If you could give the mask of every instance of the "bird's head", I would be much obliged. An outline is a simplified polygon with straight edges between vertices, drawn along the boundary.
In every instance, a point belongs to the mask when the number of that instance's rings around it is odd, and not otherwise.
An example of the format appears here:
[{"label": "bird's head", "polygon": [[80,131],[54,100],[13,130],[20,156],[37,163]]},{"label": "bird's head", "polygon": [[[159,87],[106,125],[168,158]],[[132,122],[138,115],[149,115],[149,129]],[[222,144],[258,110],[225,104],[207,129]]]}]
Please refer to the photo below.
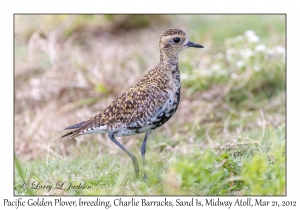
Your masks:
[{"label": "bird's head", "polygon": [[162,54],[173,55],[177,55],[183,50],[189,47],[200,48],[204,48],[202,45],[194,43],[190,41],[189,41],[188,37],[184,31],[180,29],[174,28],[172,29],[168,29],[164,31],[160,38],[159,45],[160,49]]}]

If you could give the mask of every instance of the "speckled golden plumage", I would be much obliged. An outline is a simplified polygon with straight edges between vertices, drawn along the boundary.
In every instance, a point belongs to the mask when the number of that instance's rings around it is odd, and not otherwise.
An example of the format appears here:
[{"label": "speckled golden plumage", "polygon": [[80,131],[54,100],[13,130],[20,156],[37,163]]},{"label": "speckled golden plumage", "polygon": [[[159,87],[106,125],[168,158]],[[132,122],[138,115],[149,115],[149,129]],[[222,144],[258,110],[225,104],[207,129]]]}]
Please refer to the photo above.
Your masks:
[{"label": "speckled golden plumage", "polygon": [[155,83],[149,82],[145,82],[141,81],[134,86],[130,88],[120,96],[113,101],[104,111],[92,118],[86,121],[84,125],[78,129],[72,132],[72,137],[76,137],[77,135],[82,134],[89,128],[96,128],[103,125],[106,125],[108,131],[118,129],[132,125],[135,122],[141,121],[140,126],[145,126],[148,117],[150,116],[156,111],[155,108],[162,106],[165,101],[167,100],[167,96],[164,92],[161,85]]},{"label": "speckled golden plumage", "polygon": [[122,136],[133,135],[139,133],[146,133],[146,135],[141,150],[144,165],[145,163],[144,157],[146,148],[146,144],[148,136],[153,130],[162,125],[171,118],[178,106],[180,99],[180,76],[178,62],[178,55],[180,51],[188,47],[204,48],[203,46],[189,41],[185,32],[180,29],[168,29],[161,35],[159,43],[160,51],[160,62],[152,69],[135,85],[122,94],[117,98],[102,112],[94,117],[80,123],[71,126],[65,129],[76,129],[61,137],[69,136],[73,138],[79,135],[86,134],[108,133],[111,140],[115,143],[130,156],[133,162],[136,174],[138,174],[138,165],[135,156],[131,154],[128,150],[115,139],[115,136]]}]

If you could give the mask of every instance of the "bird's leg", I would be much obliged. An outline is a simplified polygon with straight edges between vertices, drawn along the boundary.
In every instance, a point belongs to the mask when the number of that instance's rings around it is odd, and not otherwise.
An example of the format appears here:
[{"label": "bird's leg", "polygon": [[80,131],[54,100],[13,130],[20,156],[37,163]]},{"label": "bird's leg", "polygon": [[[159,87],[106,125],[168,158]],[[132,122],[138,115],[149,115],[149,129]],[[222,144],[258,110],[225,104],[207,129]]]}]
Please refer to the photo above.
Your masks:
[{"label": "bird's leg", "polygon": [[137,160],[137,158],[131,153],[120,143],[115,139],[114,134],[116,133],[109,133],[108,135],[111,140],[116,144],[124,151],[128,154],[133,162],[133,165],[136,176],[138,177],[139,171],[139,166]]},{"label": "bird's leg", "polygon": [[[146,146],[149,134],[151,133],[151,131],[147,131],[149,132],[146,132],[143,142],[142,146],[141,147],[141,154],[144,168],[145,168],[146,162],[145,160]],[[147,175],[144,170],[144,178],[145,180],[149,179],[147,177]]]}]

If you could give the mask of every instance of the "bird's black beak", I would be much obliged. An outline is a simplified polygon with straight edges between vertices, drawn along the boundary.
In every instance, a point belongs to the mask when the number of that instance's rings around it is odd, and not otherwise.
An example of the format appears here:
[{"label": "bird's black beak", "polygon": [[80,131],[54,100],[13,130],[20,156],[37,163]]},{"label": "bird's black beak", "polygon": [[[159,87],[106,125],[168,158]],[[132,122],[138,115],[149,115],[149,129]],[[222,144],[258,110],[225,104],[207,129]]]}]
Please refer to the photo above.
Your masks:
[{"label": "bird's black beak", "polygon": [[185,45],[188,47],[202,48],[203,48],[205,47],[199,44],[194,43],[190,41]]}]

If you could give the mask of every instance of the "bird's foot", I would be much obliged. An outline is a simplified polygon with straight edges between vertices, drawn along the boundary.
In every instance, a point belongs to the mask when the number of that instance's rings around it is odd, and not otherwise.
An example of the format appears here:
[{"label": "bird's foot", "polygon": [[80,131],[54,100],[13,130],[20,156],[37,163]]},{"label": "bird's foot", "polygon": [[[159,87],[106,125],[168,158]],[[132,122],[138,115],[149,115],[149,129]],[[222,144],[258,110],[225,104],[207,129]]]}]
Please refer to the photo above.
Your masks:
[{"label": "bird's foot", "polygon": [[146,173],[144,171],[144,181],[147,182],[148,182],[148,177]]}]

